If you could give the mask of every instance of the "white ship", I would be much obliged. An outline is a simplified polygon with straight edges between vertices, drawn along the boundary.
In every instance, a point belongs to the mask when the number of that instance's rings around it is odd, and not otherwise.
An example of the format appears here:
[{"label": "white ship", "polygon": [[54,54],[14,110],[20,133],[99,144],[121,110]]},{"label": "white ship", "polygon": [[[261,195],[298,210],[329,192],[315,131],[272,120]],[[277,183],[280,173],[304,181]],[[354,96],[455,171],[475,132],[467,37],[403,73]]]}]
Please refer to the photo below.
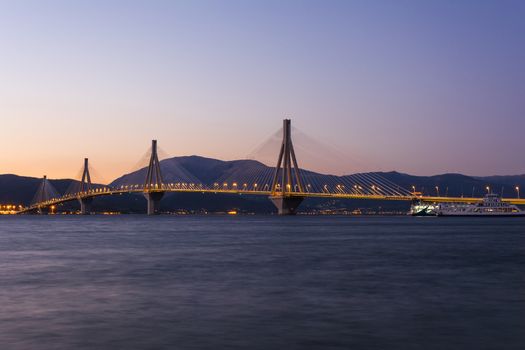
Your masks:
[{"label": "white ship", "polygon": [[516,206],[506,202],[502,202],[500,197],[496,194],[487,194],[480,203],[472,204],[450,203],[440,203],[436,211],[438,216],[489,216],[493,217],[512,216],[525,216],[525,212]]}]

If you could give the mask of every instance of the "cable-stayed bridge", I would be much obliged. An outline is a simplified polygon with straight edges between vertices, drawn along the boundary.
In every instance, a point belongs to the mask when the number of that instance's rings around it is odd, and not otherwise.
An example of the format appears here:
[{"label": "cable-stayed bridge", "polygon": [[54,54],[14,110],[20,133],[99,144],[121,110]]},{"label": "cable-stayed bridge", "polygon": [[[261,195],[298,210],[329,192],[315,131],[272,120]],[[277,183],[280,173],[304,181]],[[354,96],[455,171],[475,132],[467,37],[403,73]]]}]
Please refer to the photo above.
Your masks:
[{"label": "cable-stayed bridge", "polygon": [[[285,118],[282,129],[282,137],[275,165],[271,167],[255,161],[242,168],[235,168],[228,171],[218,180],[211,182],[202,181],[182,166],[177,167],[168,174],[170,179],[175,181],[165,181],[158,153],[157,141],[153,140],[150,152],[148,165],[133,175],[123,177],[110,185],[105,186],[92,183],[89,161],[85,157],[81,175],[62,196],[53,187],[45,175],[30,206],[21,209],[18,213],[41,212],[47,208],[72,201],[79,201],[81,214],[90,214],[93,199],[100,196],[116,195],[126,193],[142,193],[147,201],[147,213],[151,215],[159,213],[160,203],[164,195],[171,192],[208,193],[219,193],[237,195],[256,195],[269,197],[281,215],[294,215],[303,200],[309,198],[357,199],[399,201],[451,202],[472,203],[480,202],[482,198],[472,197],[424,196],[419,193],[401,187],[377,173],[361,173],[344,176],[334,176],[318,174],[299,167],[299,158],[296,154],[292,140],[291,120]],[[515,198],[502,198],[504,202],[525,205],[525,199]]]}]

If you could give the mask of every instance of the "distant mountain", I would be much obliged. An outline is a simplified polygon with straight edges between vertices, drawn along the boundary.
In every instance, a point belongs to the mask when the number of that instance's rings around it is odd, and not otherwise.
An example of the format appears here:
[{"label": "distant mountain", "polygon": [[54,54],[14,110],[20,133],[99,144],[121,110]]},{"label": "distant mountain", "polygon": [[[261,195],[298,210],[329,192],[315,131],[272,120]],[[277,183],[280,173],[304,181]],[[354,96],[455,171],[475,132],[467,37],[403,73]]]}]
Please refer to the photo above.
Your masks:
[{"label": "distant mountain", "polygon": [[[514,187],[522,181],[525,190],[525,176],[505,177],[490,177],[484,178],[467,176],[460,174],[444,174],[432,176],[414,176],[393,171],[391,172],[381,172],[377,173],[402,188],[412,191],[414,185],[417,192],[421,192],[426,195],[436,195],[463,196],[482,196],[485,192],[488,185],[492,190],[500,194],[502,187],[504,196],[514,196]],[[210,184],[230,178],[246,178],[255,173],[272,173],[272,168],[253,160],[222,161],[198,156],[186,156],[167,159],[160,162],[161,169],[165,182],[169,183],[176,182],[188,182]],[[111,183],[112,186],[135,184],[143,184],[147,169],[143,169],[124,175]],[[335,177],[331,175],[325,175],[307,171],[302,172],[308,175],[318,183],[333,182]]]},{"label": "distant mountain", "polygon": [[[40,178],[26,177],[10,174],[0,175],[0,203],[24,204],[25,205],[29,204],[32,200],[41,182]],[[64,179],[59,180],[50,180],[51,183],[59,193],[64,193],[70,185],[72,180]]]},{"label": "distant mountain", "polygon": [[517,186],[525,191],[525,174],[523,175],[499,176],[477,177],[476,178],[483,181],[500,184],[505,186],[504,193],[511,195],[517,194],[515,188]]},{"label": "distant mountain", "polygon": [[[169,183],[184,182],[208,184],[212,184],[222,179],[227,178],[233,174],[237,174],[240,177],[244,177],[251,173],[255,173],[270,169],[264,164],[254,160],[243,160],[225,161],[197,156],[183,156],[162,160],[160,163],[161,170],[164,182]],[[147,173],[147,168],[144,168],[122,176],[113,181],[110,185],[118,187],[122,185],[139,184],[143,184]]]},{"label": "distant mountain", "polygon": [[[525,175],[511,176],[473,177],[457,174],[445,174],[433,176],[414,176],[393,171],[379,173],[382,177],[407,190],[412,190],[412,186],[425,195],[434,195],[451,196],[483,196],[488,185],[492,191],[499,193],[503,190],[503,196],[516,197],[515,185],[525,189]],[[270,177],[274,169],[254,160],[245,160],[225,161],[197,156],[173,157],[160,162],[165,183],[180,182],[188,182],[208,184],[219,183],[230,178],[247,178],[253,174],[264,173]],[[170,193],[165,196],[161,203],[161,211],[217,212],[235,209],[239,211],[265,213],[274,212],[275,208],[267,198],[258,196],[191,193]],[[29,204],[37,190],[41,179],[8,174],[0,176],[0,203]],[[301,210],[338,209],[346,209],[351,210],[359,208],[372,211],[380,209],[405,211],[410,204],[406,202],[390,202],[386,201],[307,199],[302,203]],[[96,198],[93,204],[94,211],[117,211],[135,213],[145,212],[145,198],[139,194],[124,194],[122,195]],[[115,186],[143,183],[148,169],[141,169],[115,179],[110,185]],[[306,171],[302,172],[318,183],[333,181],[338,177]],[[68,179],[50,180],[59,193],[65,193],[74,180]],[[73,201],[64,207],[75,211],[78,204]]]},{"label": "distant mountain", "polygon": [[500,193],[503,186],[503,196],[513,196],[516,194],[511,191],[509,187],[505,188],[504,184],[491,178],[477,178],[459,174],[444,174],[432,176],[416,176],[395,172],[388,172],[384,173],[378,173],[401,187],[408,189],[412,192],[414,185],[417,192],[421,192],[425,195],[429,195],[434,196],[438,194],[444,196],[463,196],[467,197],[476,196],[481,196],[485,194],[487,185],[494,192]]}]

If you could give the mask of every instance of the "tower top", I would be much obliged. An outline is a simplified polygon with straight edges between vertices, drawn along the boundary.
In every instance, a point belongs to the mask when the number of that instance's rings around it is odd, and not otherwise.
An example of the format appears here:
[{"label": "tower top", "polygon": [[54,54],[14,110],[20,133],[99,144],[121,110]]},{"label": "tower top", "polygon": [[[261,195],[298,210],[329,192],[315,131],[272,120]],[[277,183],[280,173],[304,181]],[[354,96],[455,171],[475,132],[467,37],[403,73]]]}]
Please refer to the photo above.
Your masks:
[{"label": "tower top", "polygon": [[160,167],[160,163],[158,158],[157,147],[157,140],[152,140],[152,143],[150,159],[146,177],[144,185],[144,190],[149,191],[163,188],[163,180]]}]

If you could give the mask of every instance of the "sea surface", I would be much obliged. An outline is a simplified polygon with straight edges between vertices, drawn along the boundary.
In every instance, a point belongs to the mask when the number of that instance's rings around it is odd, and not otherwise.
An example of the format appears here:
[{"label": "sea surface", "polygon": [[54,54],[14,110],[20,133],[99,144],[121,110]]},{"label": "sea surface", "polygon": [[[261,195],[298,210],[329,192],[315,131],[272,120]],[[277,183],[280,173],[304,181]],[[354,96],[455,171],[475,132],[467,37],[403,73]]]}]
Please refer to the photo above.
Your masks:
[{"label": "sea surface", "polygon": [[377,217],[175,216],[38,216],[0,217],[0,350],[75,349],[490,349],[525,349],[525,219]]}]

